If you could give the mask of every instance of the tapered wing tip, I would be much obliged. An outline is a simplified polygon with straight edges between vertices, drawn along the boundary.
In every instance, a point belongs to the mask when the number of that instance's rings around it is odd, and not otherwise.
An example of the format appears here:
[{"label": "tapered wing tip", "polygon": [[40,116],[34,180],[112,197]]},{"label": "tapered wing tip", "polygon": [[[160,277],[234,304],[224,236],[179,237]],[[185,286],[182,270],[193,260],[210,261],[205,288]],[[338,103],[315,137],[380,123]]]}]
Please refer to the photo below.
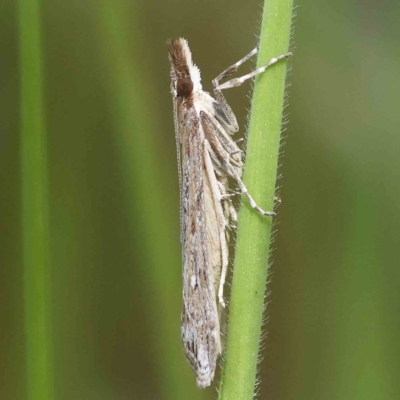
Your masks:
[{"label": "tapered wing tip", "polygon": [[197,377],[196,383],[199,388],[202,389],[209,387],[211,384],[212,378],[203,376],[201,377]]},{"label": "tapered wing tip", "polygon": [[196,383],[199,388],[205,388],[210,386],[215,374],[215,362],[213,367],[207,363],[207,365],[203,365],[203,368],[200,368],[196,370],[196,376],[197,374]]}]

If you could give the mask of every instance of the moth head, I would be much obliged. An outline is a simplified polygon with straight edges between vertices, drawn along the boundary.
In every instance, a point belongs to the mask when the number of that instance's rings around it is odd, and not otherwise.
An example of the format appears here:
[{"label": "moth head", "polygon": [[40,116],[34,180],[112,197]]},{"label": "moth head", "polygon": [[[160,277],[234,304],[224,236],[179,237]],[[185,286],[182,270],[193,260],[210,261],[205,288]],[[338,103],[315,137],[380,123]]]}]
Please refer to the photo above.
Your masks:
[{"label": "moth head", "polygon": [[182,97],[187,98],[192,94],[194,86],[192,81],[189,76],[184,78],[180,79],[177,80],[176,85],[176,91],[177,95]]},{"label": "moth head", "polygon": [[167,42],[169,53],[169,58],[171,65],[171,90],[173,95],[185,98],[189,97],[194,92],[202,90],[200,72],[196,65],[193,64],[190,50],[187,41],[181,37],[177,39],[169,39]]}]

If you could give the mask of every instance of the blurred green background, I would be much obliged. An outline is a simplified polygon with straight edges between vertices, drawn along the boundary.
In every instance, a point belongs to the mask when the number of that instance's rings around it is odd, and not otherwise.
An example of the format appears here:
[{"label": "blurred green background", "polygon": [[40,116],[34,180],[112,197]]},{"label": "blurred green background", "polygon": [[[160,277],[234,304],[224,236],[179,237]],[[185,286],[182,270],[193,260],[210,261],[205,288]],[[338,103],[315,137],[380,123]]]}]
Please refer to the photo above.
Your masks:
[{"label": "blurred green background", "polygon": [[[59,400],[142,399],[215,399],[216,389],[197,390],[193,375],[185,359],[180,339],[181,275],[178,186],[166,38],[181,36],[187,38],[201,71],[205,90],[211,90],[211,79],[254,47],[259,29],[262,3],[256,0],[187,2],[183,1],[57,0],[41,2],[42,57],[47,148],[51,278],[48,293],[52,362],[48,383],[55,386],[52,398]],[[400,390],[400,235],[400,157],[399,68],[400,8],[397,1],[297,1],[287,117],[279,184],[282,201],[277,217],[265,329],[258,390],[261,399],[297,400],[306,399],[396,399]],[[27,387],[27,334],[24,296],[22,252],[21,135],[20,25],[17,1],[1,0],[0,13],[0,398],[7,400],[36,399]],[[246,122],[250,84],[226,93],[242,128]]]}]

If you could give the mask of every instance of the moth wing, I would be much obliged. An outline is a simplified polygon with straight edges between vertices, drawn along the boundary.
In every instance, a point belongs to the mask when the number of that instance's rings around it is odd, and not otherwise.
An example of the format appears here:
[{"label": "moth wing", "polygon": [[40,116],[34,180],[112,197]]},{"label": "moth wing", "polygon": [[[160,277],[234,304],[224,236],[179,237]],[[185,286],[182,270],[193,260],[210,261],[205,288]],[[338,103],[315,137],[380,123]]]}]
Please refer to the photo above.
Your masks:
[{"label": "moth wing", "polygon": [[174,126],[175,130],[176,150],[177,157],[178,177],[179,181],[180,215],[180,240],[183,245],[183,239],[182,234],[183,236],[182,221],[183,216],[182,203],[182,169],[181,150],[180,152],[183,134],[183,123],[181,114],[179,110],[181,109],[181,104],[182,100],[178,97],[173,97],[173,106]]},{"label": "moth wing", "polygon": [[217,358],[221,350],[220,343],[219,317],[217,309],[213,271],[210,265],[209,252],[210,238],[207,231],[207,223],[210,217],[206,217],[206,212],[210,213],[210,201],[212,195],[209,186],[209,182],[204,170],[203,155],[204,134],[197,113],[193,107],[187,110],[184,119],[181,141],[182,145],[182,195],[181,199],[182,209],[183,281],[183,303],[181,332],[187,358],[197,375],[197,386],[202,387],[209,386],[214,376]]}]

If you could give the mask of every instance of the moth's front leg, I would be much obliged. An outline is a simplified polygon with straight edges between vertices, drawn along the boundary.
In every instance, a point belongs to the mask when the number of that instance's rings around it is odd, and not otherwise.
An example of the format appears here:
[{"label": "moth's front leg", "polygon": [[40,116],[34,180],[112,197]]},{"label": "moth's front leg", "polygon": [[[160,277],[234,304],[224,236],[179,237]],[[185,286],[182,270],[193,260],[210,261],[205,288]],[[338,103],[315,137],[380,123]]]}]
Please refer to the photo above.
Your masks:
[{"label": "moth's front leg", "polygon": [[243,58],[234,64],[230,66],[221,73],[212,81],[214,94],[219,106],[217,112],[217,113],[222,113],[224,118],[228,121],[230,130],[232,133],[238,131],[238,126],[236,118],[231,108],[225,98],[220,88],[219,84],[220,80],[228,77],[237,71],[240,66],[250,58],[257,53],[258,49],[255,48]]},{"label": "moth's front leg", "polygon": [[261,67],[252,72],[241,77],[232,79],[217,87],[217,90],[221,91],[222,90],[240,86],[243,83],[247,80],[251,79],[257,75],[261,74],[261,73],[265,72],[265,70],[279,61],[287,58],[291,56],[292,54],[293,53],[289,52],[273,58],[267,63]]}]

